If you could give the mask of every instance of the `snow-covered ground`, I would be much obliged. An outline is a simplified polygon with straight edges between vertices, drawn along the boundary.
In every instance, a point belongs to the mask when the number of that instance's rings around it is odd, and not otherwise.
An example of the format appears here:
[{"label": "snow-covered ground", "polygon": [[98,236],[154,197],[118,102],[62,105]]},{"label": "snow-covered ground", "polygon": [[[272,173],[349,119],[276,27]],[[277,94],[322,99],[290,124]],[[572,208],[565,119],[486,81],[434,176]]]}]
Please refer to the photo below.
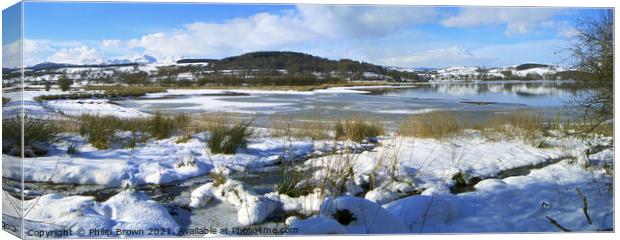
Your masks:
[{"label": "snow-covered ground", "polygon": [[[341,197],[332,196],[329,188],[326,194],[317,189],[308,195],[295,198],[273,192],[262,195],[257,193],[247,183],[229,178],[220,185],[210,182],[193,189],[188,205],[199,211],[214,199],[237,208],[236,220],[241,227],[263,223],[272,214],[282,211],[310,216],[307,220],[295,217],[286,220],[289,227],[297,227],[300,233],[312,234],[335,233],[359,234],[364,233],[473,232],[534,232],[559,230],[546,217],[552,218],[568,229],[585,231],[609,229],[613,227],[613,195],[608,189],[612,178],[601,168],[606,164],[613,164],[613,150],[605,150],[587,157],[582,154],[590,145],[609,146],[611,138],[598,138],[587,143],[576,138],[549,139],[550,148],[536,148],[517,140],[489,141],[473,134],[455,138],[450,141],[386,136],[379,139],[379,146],[370,151],[320,156],[307,160],[300,169],[319,169],[305,183],[328,178],[328,172],[343,163],[352,168],[352,181],[346,183],[346,191]],[[199,133],[186,143],[175,143],[174,138],[148,142],[133,149],[95,150],[83,142],[78,155],[66,155],[61,144],[46,157],[24,159],[25,181],[134,186],[147,183],[162,184],[207,174],[213,170],[230,177],[230,171],[247,171],[275,164],[284,156],[285,146],[292,147],[295,155],[301,156],[329,150],[329,143],[306,140],[286,141],[280,138],[253,138],[245,151],[234,155],[211,154],[199,140],[204,138],[206,133]],[[75,196],[64,197],[52,194],[39,197],[39,204],[30,199],[28,204],[35,204],[29,220],[75,227],[97,226],[145,229],[159,223],[173,230],[178,228],[161,206],[139,193],[122,192],[104,202],[95,202],[91,197]],[[458,172],[484,179],[474,186],[475,191],[458,194],[451,193],[450,188],[456,182],[451,178]],[[547,162],[558,157],[571,157],[520,176],[497,178],[500,171]],[[18,178],[21,166],[19,159],[3,155],[5,177]],[[577,188],[587,197],[592,224],[587,223]],[[375,173],[376,188],[365,193],[361,188]],[[138,217],[141,211],[156,214],[157,218],[142,219]],[[194,162],[194,165],[179,167],[178,161]],[[342,220],[342,214],[351,215],[348,220]],[[57,209],[47,214],[43,214],[48,208]],[[586,160],[591,164],[589,168],[583,167]],[[79,137],[73,136],[74,141],[79,141]]]},{"label": "snow-covered ground", "polygon": [[[305,220],[292,220],[292,226],[300,228],[302,233],[318,234],[339,233],[357,234],[364,233],[374,234],[407,232],[416,233],[468,233],[491,232],[556,232],[561,231],[558,227],[551,223],[550,219],[557,221],[560,226],[572,231],[609,231],[614,228],[613,217],[614,212],[613,203],[612,176],[599,167],[604,163],[613,164],[613,151],[606,150],[594,156],[590,156],[590,160],[599,161],[597,166],[586,169],[582,165],[566,160],[538,169],[534,169],[527,175],[510,177],[503,179],[488,179],[475,184],[475,191],[454,195],[441,188],[429,188],[420,195],[415,195],[391,201],[380,206],[371,199],[348,197],[341,197],[323,202],[319,215]],[[354,222],[342,224],[342,217],[335,214],[339,209],[341,214],[346,210],[353,215]],[[583,210],[584,205],[578,191],[582,192],[587,200],[589,221]],[[386,222],[392,223],[385,227]]]},{"label": "snow-covered ground", "polygon": [[[3,214],[14,219],[24,215],[31,227],[50,229],[59,226],[75,230],[93,228],[136,230],[156,228],[167,229],[166,235],[174,235],[187,225],[180,222],[180,217],[171,213],[171,209],[182,208],[193,214],[220,214],[213,205],[221,204],[228,214],[193,219],[225,219],[217,222],[233,223],[238,226],[259,226],[289,216],[284,222],[286,226],[298,228],[300,234],[428,233],[479,232],[536,232],[559,231],[559,227],[549,222],[551,218],[564,228],[576,231],[613,230],[613,173],[605,172],[614,164],[612,138],[596,136],[586,139],[548,136],[543,139],[547,148],[539,148],[518,139],[489,140],[473,130],[454,138],[438,140],[388,135],[379,137],[377,143],[360,145],[337,141],[314,141],[310,139],[261,136],[249,139],[247,147],[236,154],[212,154],[204,142],[210,137],[208,132],[195,133],[188,142],[178,143],[176,137],[139,144],[133,149],[124,148],[116,140],[109,150],[97,150],[76,134],[65,134],[62,141],[52,144],[46,156],[22,159],[3,154],[3,178],[21,180],[22,174],[26,182],[43,182],[43,186],[57,184],[97,185],[119,190],[111,198],[99,201],[89,196],[47,193],[25,202],[26,212],[16,211],[18,200],[4,192],[3,197]],[[31,115],[62,117],[84,113],[111,114],[121,117],[145,116],[140,112],[116,105],[106,100],[60,100],[41,103],[31,100],[36,96],[47,92],[26,92],[23,104]],[[295,187],[314,187],[305,195],[293,197],[270,190],[266,192],[257,191],[247,182],[235,178],[235,173],[250,175],[283,162],[294,163],[294,170],[308,173]],[[224,183],[210,181],[193,184],[181,198],[164,203],[135,188],[148,184],[172,184],[211,174],[218,173],[225,177]],[[220,90],[171,90],[165,93],[148,94],[149,101],[171,101],[160,98],[178,94],[202,95],[228,93]],[[458,173],[473,185],[466,191],[453,191]],[[4,105],[5,114],[20,107],[20,101]],[[356,89],[336,88],[322,92],[357,93]],[[519,168],[532,168],[514,175],[499,174]],[[587,199],[589,221],[583,211],[583,202],[579,192]],[[66,154],[69,143],[79,146],[76,154]],[[258,91],[240,90],[234,93],[263,94]],[[316,94],[322,91],[318,90],[296,94]],[[129,133],[116,133],[121,140]],[[354,147],[356,151],[347,151],[347,147]],[[209,226],[210,222],[194,224]],[[286,161],[296,159],[304,163]],[[214,104],[212,98],[205,104]]]},{"label": "snow-covered ground", "polygon": [[[149,231],[155,229],[163,229],[167,235],[175,235],[179,230],[179,226],[165,208],[142,193],[131,190],[127,190],[117,194],[104,202],[96,202],[93,197],[79,196],[71,196],[65,197],[58,194],[47,194],[35,199],[24,201],[22,211],[19,200],[3,191],[3,215],[11,218],[5,218],[9,224],[21,225],[19,222],[10,221],[24,217],[25,234],[30,238],[36,237],[53,238],[67,237],[59,234],[58,230],[64,229],[73,231],[71,237],[97,237],[148,236]],[[96,232],[92,230],[101,230]]]},{"label": "snow-covered ground", "polygon": [[[44,95],[60,95],[68,93],[57,90],[52,90],[48,91],[24,91],[23,95],[13,94],[8,94],[12,99],[7,105],[3,106],[3,113],[4,117],[17,116],[17,112],[21,109],[25,109],[25,114],[30,117],[47,119],[52,118],[62,118],[62,116],[80,116],[81,114],[102,115],[110,115],[123,118],[142,117],[150,115],[137,110],[123,107],[118,105],[107,99],[89,99],[67,100],[55,100],[40,102],[35,101],[33,98]],[[23,102],[18,100],[23,98]]]},{"label": "snow-covered ground", "polygon": [[79,116],[83,114],[98,115],[102,116],[105,115],[111,115],[123,118],[145,117],[151,115],[134,109],[127,108],[111,103],[111,101],[107,99],[81,99],[79,100],[56,100],[46,101],[44,105],[54,111],[60,112],[69,116]]},{"label": "snow-covered ground", "polygon": [[[176,138],[161,140],[151,140],[132,149],[118,147],[108,150],[98,150],[87,143],[80,136],[71,136],[69,141],[79,146],[78,153],[73,155],[68,155],[66,151],[68,143],[66,142],[54,145],[47,156],[23,159],[23,175],[26,181],[59,183],[90,184],[113,186],[144,184],[159,184],[172,182],[206,174],[215,166],[223,166],[234,169],[254,168],[277,164],[283,156],[291,156],[288,152],[284,155],[285,147],[295,156],[302,156],[315,150],[313,143],[309,141],[298,141],[288,142],[281,138],[258,138],[250,140],[246,149],[242,152],[234,155],[216,154],[211,154],[204,142],[197,140],[209,133],[197,133],[194,138],[185,143],[176,143]],[[22,176],[22,162],[20,158],[7,155],[3,155],[3,177],[18,179]],[[180,162],[193,162],[193,165],[177,166]]]}]

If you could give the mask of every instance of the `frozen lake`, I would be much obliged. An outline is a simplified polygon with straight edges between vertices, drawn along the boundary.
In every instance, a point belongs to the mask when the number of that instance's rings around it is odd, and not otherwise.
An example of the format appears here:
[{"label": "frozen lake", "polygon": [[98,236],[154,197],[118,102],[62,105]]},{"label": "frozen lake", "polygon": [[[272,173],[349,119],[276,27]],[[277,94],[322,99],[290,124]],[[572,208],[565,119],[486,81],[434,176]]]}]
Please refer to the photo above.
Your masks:
[{"label": "frozen lake", "polygon": [[492,114],[523,110],[538,112],[548,117],[556,117],[559,110],[565,116],[568,102],[575,94],[567,86],[568,82],[554,81],[500,81],[496,82],[462,82],[417,84],[409,87],[360,88],[348,89],[343,88],[312,92],[233,90],[185,90],[173,91],[163,94],[154,94],[143,98],[120,101],[120,105],[146,112],[162,111],[200,113],[205,112],[233,112],[247,117],[256,119],[258,124],[265,124],[275,116],[285,116],[294,119],[325,119],[332,120],[343,119],[353,116],[362,116],[391,122],[395,122],[410,115],[438,111],[454,111],[470,118],[484,118]]}]

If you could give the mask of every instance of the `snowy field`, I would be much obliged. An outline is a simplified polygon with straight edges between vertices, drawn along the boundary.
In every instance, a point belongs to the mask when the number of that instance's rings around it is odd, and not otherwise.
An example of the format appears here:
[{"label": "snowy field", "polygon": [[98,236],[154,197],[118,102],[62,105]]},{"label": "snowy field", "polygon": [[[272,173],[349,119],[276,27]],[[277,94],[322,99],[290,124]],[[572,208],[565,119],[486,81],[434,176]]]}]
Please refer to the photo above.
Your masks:
[{"label": "snowy field", "polygon": [[[162,235],[181,235],[202,236],[214,234],[187,231],[196,227],[285,227],[297,229],[295,234],[464,233],[495,232],[557,232],[562,230],[581,231],[610,231],[614,229],[613,180],[613,137],[594,136],[584,139],[550,134],[544,138],[544,147],[536,147],[517,139],[490,140],[472,130],[458,136],[441,140],[399,136],[389,132],[370,143],[363,144],[341,141],[263,135],[250,138],[246,147],[235,154],[212,153],[205,143],[212,135],[207,131],[194,133],[188,141],[179,143],[177,136],[159,140],[151,139],[131,149],[113,145],[108,150],[97,150],[78,134],[63,134],[61,141],[52,144],[45,156],[22,159],[3,154],[3,177],[8,181],[19,181],[22,176],[28,184],[23,211],[19,211],[18,191],[5,183],[3,195],[3,215],[11,224],[20,224],[16,219],[24,216],[27,229],[67,229],[91,236],[79,230],[96,228],[115,229],[108,236],[148,235],[149,229],[165,229]],[[44,92],[25,92],[24,105],[31,116],[64,118],[78,116],[84,113],[117,116],[123,118],[144,117],[150,114],[117,105],[106,99],[37,101],[31,100]],[[306,174],[295,187],[309,191],[295,197],[275,191],[276,180],[286,174],[281,166],[290,166],[291,170]],[[212,95],[230,93],[229,90],[170,90],[165,93],[148,94],[149,101],[170,101],[170,95]],[[359,93],[363,88],[334,88],[297,94],[316,94],[328,92]],[[19,108],[19,102],[12,102],[3,109],[5,114]],[[217,104],[216,96],[204,96],[203,105]],[[67,154],[69,143],[79,146],[77,153]],[[233,90],[237,94],[261,94],[261,91]],[[123,140],[130,132],[117,132],[116,136]],[[71,191],[57,186],[70,186]],[[261,181],[271,176],[277,179]]]}]

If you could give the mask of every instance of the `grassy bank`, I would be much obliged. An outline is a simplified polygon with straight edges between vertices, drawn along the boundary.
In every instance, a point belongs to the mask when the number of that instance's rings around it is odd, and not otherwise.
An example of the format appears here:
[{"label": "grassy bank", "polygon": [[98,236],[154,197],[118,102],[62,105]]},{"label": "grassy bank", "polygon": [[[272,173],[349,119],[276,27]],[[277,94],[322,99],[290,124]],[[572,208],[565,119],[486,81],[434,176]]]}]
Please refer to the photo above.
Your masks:
[{"label": "grassy bank", "polygon": [[594,133],[609,136],[613,135],[613,126],[610,124],[605,124],[597,125],[587,120],[577,120],[563,119],[559,116],[555,119],[545,119],[541,114],[533,113],[526,111],[516,111],[506,114],[497,114],[485,119],[473,119],[465,117],[458,113],[450,112],[434,112],[410,116],[401,122],[397,132],[399,135],[423,138],[445,139],[467,133],[468,130],[474,130],[480,133],[482,137],[492,140],[511,139],[519,139],[537,146],[545,145],[540,140],[552,132],[562,135],[569,135],[584,132]]}]

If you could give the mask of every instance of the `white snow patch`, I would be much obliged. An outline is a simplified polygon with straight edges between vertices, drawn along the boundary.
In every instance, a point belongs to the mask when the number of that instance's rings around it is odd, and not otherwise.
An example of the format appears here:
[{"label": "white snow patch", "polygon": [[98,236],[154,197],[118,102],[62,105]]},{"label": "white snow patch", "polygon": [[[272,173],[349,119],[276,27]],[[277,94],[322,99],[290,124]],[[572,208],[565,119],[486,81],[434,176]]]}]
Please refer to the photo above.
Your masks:
[{"label": "white snow patch", "polygon": [[432,229],[432,226],[439,224],[445,224],[457,216],[458,210],[454,205],[449,197],[439,196],[416,195],[404,198],[387,204],[383,206],[387,211],[400,218],[401,221],[406,224],[411,232],[422,232],[426,224],[426,229]]},{"label": "white snow patch", "polygon": [[[126,190],[101,203],[94,201],[93,197],[79,196],[62,196],[58,194],[49,194],[30,200],[24,201],[25,229],[42,230],[53,230],[59,227],[70,229],[75,233],[79,233],[78,229],[112,229],[112,236],[117,236],[117,229],[132,231],[140,236],[140,231],[144,232],[142,236],[146,235],[150,229],[167,229],[171,235],[175,235],[179,230],[179,226],[165,208],[144,194],[130,190]],[[3,194],[3,202],[4,214],[17,218],[23,216],[5,202],[16,202],[20,201],[7,194]],[[83,237],[88,237],[88,230]]]},{"label": "white snow patch", "polygon": [[326,200],[321,206],[320,217],[335,219],[338,212],[338,216],[347,215],[351,217],[352,221],[348,223],[343,223],[348,234],[387,234],[404,233],[409,232],[406,226],[395,216],[391,213],[387,211],[378,204],[362,198],[352,197],[338,197],[338,198]]},{"label": "white snow patch", "polygon": [[225,183],[218,185],[214,183],[208,183],[192,191],[190,201],[190,207],[197,208],[205,206],[210,201],[213,199],[217,199],[231,204],[238,207],[237,220],[243,226],[261,223],[274,211],[278,208],[278,203],[270,199],[258,195],[243,183],[237,180],[227,179]]},{"label": "white snow patch", "polygon": [[125,118],[146,117],[151,115],[134,109],[123,107],[113,103],[109,100],[105,99],[80,99],[78,100],[55,100],[47,101],[43,104],[52,110],[60,112],[66,115],[74,116],[78,116],[85,114],[104,116],[116,116],[121,118]]}]

